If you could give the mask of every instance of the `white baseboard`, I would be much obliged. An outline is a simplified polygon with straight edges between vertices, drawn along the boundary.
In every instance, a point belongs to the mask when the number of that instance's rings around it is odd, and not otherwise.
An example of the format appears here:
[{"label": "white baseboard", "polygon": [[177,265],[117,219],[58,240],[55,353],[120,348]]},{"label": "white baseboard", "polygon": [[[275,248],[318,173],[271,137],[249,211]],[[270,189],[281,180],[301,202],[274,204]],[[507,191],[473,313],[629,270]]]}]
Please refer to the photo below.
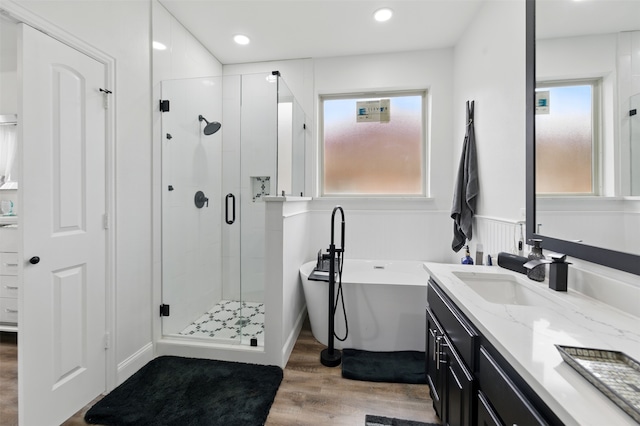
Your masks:
[{"label": "white baseboard", "polygon": [[284,369],[287,363],[301,330],[307,315],[307,309],[306,304],[298,316],[296,320],[295,326],[292,330],[283,346],[282,351],[282,356],[280,366]]},{"label": "white baseboard", "polygon": [[149,362],[154,359],[153,344],[150,342],[144,346],[125,360],[118,364],[117,373],[117,385],[121,384],[141,368]]}]

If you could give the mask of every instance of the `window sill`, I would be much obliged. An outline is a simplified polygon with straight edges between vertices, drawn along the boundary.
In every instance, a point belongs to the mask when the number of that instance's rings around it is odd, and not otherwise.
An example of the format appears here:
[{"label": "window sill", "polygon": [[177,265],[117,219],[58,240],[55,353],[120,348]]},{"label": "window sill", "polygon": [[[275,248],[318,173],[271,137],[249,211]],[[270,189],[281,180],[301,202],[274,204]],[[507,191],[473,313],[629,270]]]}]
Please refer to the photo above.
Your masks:
[{"label": "window sill", "polygon": [[428,197],[331,197],[325,196],[323,197],[313,198],[312,203],[318,208],[329,208],[338,204],[342,206],[346,209],[361,210],[371,209],[380,210],[437,210],[436,199]]}]

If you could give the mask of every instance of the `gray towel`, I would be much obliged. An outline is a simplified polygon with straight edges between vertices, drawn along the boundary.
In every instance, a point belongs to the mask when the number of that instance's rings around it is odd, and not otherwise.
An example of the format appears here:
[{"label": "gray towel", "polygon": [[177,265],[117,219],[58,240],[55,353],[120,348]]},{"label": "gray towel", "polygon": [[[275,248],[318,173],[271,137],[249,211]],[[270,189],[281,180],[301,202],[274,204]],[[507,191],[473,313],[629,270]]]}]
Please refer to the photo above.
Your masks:
[{"label": "gray towel", "polygon": [[451,212],[451,217],[454,221],[454,235],[452,243],[452,249],[457,253],[465,244],[466,240],[472,240],[472,224],[476,206],[476,202],[479,191],[477,162],[473,121],[474,113],[474,101],[467,101],[466,105],[467,109],[466,131],[453,198],[453,204]]}]

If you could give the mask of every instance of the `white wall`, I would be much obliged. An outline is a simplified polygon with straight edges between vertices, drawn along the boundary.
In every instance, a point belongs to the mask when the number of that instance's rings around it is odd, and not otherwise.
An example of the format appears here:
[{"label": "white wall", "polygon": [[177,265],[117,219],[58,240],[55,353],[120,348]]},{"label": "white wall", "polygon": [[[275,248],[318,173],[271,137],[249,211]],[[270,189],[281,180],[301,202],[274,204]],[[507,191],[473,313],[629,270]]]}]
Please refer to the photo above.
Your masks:
[{"label": "white wall", "polygon": [[454,57],[454,162],[450,163],[456,169],[465,132],[465,101],[475,99],[475,128],[480,190],[477,207],[478,215],[514,220],[525,220],[522,211],[525,206],[525,63],[525,2],[491,1],[485,3],[456,46]]},{"label": "white wall", "polygon": [[[427,145],[428,199],[365,199],[327,198],[313,202],[313,223],[310,242],[315,249],[328,248],[330,240],[330,228],[331,210],[336,204],[341,204],[345,210],[346,233],[345,242],[346,250],[345,257],[352,258],[400,259],[415,260],[447,261],[451,255],[452,222],[449,218],[453,187],[452,158],[453,134],[452,130],[453,90],[453,49],[447,49],[349,57],[321,58],[315,60],[314,119],[319,115],[317,100],[319,95],[381,90],[428,89]],[[313,159],[313,169],[307,172],[317,189],[318,170],[317,165],[319,142],[309,154]],[[316,125],[315,140],[319,132]]]}]

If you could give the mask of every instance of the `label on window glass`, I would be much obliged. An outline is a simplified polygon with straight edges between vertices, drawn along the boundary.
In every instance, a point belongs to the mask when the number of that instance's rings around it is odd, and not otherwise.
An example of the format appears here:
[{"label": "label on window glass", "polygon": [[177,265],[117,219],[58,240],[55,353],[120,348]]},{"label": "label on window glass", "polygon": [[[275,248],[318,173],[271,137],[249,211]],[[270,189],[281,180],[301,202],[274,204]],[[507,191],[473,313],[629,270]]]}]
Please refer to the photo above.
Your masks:
[{"label": "label on window glass", "polygon": [[535,91],[535,114],[550,114],[550,91]]},{"label": "label on window glass", "polygon": [[379,99],[381,100],[365,101],[358,101],[356,107],[356,118],[357,122],[390,122],[390,99]]}]

